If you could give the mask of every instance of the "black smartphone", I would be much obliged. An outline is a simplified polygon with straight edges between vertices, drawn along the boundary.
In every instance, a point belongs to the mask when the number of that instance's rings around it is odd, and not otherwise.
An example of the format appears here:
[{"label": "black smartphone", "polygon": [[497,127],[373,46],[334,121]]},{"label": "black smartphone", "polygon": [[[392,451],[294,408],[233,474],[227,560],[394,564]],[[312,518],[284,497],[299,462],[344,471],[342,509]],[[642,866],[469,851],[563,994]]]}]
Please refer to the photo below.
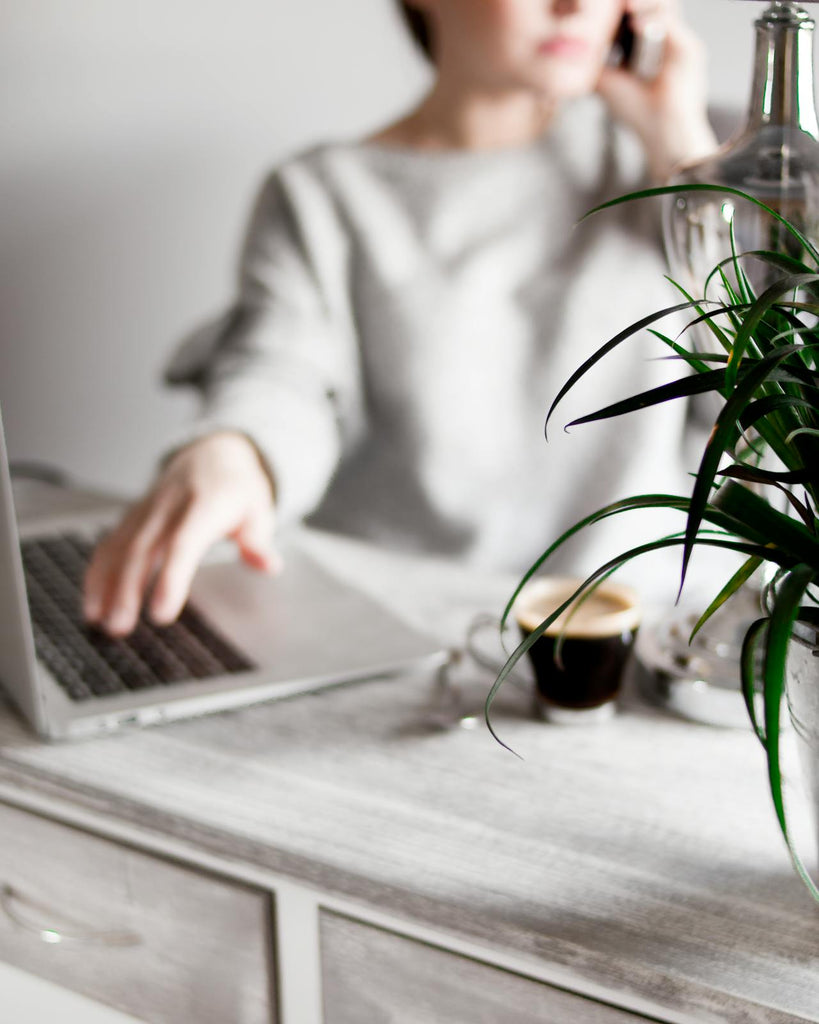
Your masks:
[{"label": "black smartphone", "polygon": [[653,79],[659,72],[662,63],[664,47],[664,37],[660,32],[640,33],[635,32],[630,14],[623,14],[610,51],[608,63],[612,66],[626,68],[643,79]]}]

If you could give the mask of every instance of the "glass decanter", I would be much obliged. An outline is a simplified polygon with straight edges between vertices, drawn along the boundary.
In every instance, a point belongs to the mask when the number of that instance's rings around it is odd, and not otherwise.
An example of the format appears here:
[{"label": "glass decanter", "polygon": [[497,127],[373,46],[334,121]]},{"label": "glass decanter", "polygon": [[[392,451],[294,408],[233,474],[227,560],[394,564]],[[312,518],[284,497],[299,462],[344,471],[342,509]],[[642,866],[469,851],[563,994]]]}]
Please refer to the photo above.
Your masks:
[{"label": "glass decanter", "polygon": [[[730,186],[755,196],[793,222],[808,238],[819,240],[819,135],[814,94],[813,49],[814,20],[798,5],[788,0],[774,0],[755,22],[756,40],[752,89],[747,119],[737,134],[711,156],[686,167],[673,179],[675,183],[705,183]],[[677,281],[697,296],[702,296],[706,277],[719,261],[731,256],[731,228],[733,224],[736,252],[764,249],[802,255],[797,242],[778,222],[752,204],[735,197],[706,192],[671,195],[664,208],[664,234],[671,271]],[[776,272],[758,260],[745,261],[744,270],[757,290]]]},{"label": "glass decanter", "polygon": [[[788,0],[771,0],[755,23],[756,38],[752,85],[747,117],[740,130],[711,156],[683,168],[671,183],[724,185],[754,196],[788,219],[813,241],[819,241],[819,125],[815,107],[813,57],[814,21],[803,8]],[[799,242],[772,217],[745,199],[716,192],[681,192],[666,197],[663,209],[664,236],[672,277],[697,299],[703,297],[706,280],[718,263],[737,253],[766,249],[803,257]],[[744,708],[739,686],[735,640],[758,614],[760,580],[746,584],[743,602],[730,607],[731,618],[714,617],[689,649],[686,634],[682,661],[670,634],[660,639],[659,651],[674,667],[656,674],[649,688],[652,698],[686,717],[719,725],[742,724]],[[759,260],[743,259],[742,267],[757,294],[780,272]],[[708,329],[702,324],[693,330],[707,351],[714,347]],[[716,280],[707,288],[709,298],[720,299],[720,281]],[[729,280],[735,276],[725,267]]]}]

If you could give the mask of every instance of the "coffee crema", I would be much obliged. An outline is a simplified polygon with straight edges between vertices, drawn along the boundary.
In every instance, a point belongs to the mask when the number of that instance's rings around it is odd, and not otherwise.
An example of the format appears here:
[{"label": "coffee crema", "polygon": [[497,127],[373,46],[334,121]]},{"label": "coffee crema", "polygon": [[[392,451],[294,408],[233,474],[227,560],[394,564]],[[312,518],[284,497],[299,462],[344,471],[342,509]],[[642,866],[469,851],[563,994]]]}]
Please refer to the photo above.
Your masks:
[{"label": "coffee crema", "polygon": [[[612,637],[636,630],[640,622],[639,597],[631,587],[606,582],[581,603],[572,605],[547,628],[544,635],[555,636],[565,633],[565,637],[582,638]],[[577,590],[581,582],[572,578],[551,577],[534,581],[526,586],[517,599],[514,609],[515,617],[521,629],[528,633],[532,632]]]}]

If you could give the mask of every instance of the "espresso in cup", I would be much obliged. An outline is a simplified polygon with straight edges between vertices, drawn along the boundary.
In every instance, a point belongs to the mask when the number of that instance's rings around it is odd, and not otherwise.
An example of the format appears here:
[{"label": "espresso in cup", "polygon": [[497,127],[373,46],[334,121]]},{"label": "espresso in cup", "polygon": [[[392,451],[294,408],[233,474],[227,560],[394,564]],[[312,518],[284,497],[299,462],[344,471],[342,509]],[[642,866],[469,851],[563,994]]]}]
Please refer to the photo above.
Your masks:
[{"label": "espresso in cup", "polygon": [[[640,620],[638,595],[629,587],[606,582],[580,604],[564,613],[533,643],[528,652],[533,668],[540,709],[547,719],[560,722],[591,721],[608,717],[614,712],[614,700],[620,689],[625,666],[632,650]],[[545,577],[530,583],[522,592],[515,605],[515,616],[522,635],[527,637],[576,591],[581,581],[567,578]],[[555,656],[555,645],[561,635],[563,639],[558,662]]]}]

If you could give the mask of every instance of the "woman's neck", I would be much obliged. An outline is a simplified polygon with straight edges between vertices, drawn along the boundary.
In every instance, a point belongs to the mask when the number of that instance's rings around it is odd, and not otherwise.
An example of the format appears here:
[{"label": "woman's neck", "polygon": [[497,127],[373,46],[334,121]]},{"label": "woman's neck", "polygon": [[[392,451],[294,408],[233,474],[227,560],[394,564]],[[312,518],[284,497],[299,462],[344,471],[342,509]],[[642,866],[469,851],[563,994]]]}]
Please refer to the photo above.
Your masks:
[{"label": "woman's neck", "polygon": [[374,135],[372,141],[392,145],[425,150],[491,150],[523,146],[542,136],[554,118],[556,103],[526,90],[483,92],[473,89],[458,88],[439,78],[431,91],[417,108],[404,118]]}]

